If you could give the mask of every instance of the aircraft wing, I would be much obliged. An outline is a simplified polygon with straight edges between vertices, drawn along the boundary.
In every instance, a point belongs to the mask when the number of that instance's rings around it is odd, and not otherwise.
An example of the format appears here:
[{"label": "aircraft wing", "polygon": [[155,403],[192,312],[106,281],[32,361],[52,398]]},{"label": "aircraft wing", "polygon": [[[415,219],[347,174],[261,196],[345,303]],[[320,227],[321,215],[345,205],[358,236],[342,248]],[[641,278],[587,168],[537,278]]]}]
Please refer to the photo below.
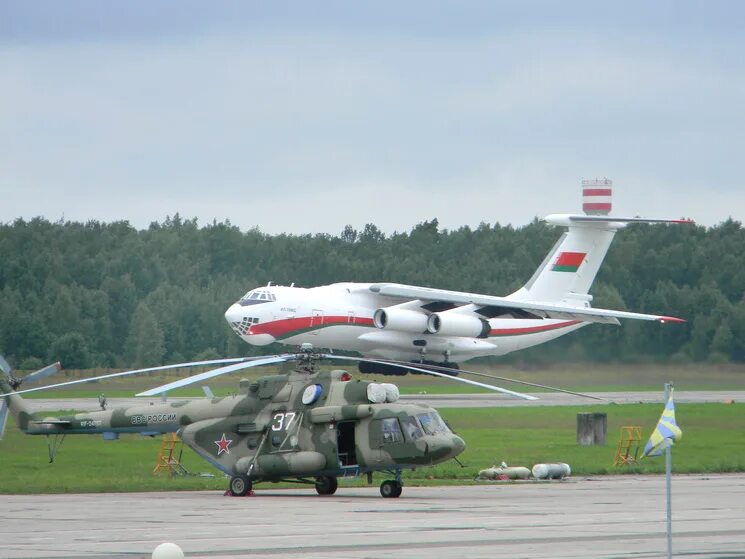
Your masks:
[{"label": "aircraft wing", "polygon": [[497,312],[504,308],[504,314],[515,313],[524,318],[543,318],[602,323],[618,324],[618,319],[632,319],[665,322],[687,322],[682,319],[669,316],[637,313],[622,311],[588,307],[581,307],[532,301],[522,301],[506,297],[501,297],[389,283],[372,284],[369,289],[374,292],[384,296],[411,299],[417,299],[428,302],[439,302],[460,305],[472,304],[483,307],[488,307]]}]

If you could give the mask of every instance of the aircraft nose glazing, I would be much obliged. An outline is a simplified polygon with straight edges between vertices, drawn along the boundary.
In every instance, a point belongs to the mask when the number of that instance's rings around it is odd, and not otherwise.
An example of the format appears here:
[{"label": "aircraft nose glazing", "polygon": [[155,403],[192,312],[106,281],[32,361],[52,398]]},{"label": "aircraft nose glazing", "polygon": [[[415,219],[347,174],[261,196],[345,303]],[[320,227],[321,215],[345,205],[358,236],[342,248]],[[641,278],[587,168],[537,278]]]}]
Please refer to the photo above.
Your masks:
[{"label": "aircraft nose glazing", "polygon": [[242,307],[238,304],[232,304],[226,311],[224,316],[226,320],[235,333],[240,336],[244,334],[248,325],[243,324],[244,318],[244,313]]},{"label": "aircraft nose glazing", "polygon": [[237,304],[232,304],[226,311],[224,316],[226,320],[230,324],[236,322],[241,322],[243,315],[242,307]]}]

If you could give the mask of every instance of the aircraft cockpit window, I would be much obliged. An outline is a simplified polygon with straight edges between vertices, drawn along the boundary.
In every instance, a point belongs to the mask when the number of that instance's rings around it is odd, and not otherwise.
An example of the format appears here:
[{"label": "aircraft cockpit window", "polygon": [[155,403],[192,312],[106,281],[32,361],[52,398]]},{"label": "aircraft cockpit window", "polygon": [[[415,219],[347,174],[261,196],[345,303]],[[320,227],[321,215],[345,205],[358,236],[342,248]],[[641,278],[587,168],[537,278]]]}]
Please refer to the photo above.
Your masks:
[{"label": "aircraft cockpit window", "polygon": [[383,444],[391,444],[403,442],[403,436],[398,419],[394,417],[395,418],[387,418],[382,420],[383,438]]},{"label": "aircraft cockpit window", "polygon": [[239,304],[242,306],[252,305],[276,301],[276,296],[272,292],[265,290],[259,290],[255,289],[248,292],[239,300]]},{"label": "aircraft cockpit window", "polygon": [[432,412],[428,413],[420,414],[417,417],[425,433],[429,435],[434,435],[440,433],[450,433],[450,430],[437,412]]}]

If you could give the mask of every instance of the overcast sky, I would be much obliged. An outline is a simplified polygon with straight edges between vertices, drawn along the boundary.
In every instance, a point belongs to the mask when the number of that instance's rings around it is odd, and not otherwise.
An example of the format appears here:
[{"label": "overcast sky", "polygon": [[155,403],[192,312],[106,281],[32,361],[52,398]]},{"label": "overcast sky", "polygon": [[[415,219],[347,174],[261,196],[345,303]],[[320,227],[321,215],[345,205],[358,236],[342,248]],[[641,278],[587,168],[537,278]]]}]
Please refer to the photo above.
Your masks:
[{"label": "overcast sky", "polygon": [[730,217],[745,219],[745,3],[739,2],[493,2],[200,2],[0,1],[0,222],[41,215],[53,220],[128,220],[139,228],[176,212],[204,223],[228,218],[245,230],[254,226],[271,233],[340,232],[344,225],[373,222],[387,232],[408,230],[418,222],[436,217],[447,228],[490,222],[525,224],[537,215],[580,210],[580,179],[608,176],[615,181],[614,213],[693,218],[709,226]]}]

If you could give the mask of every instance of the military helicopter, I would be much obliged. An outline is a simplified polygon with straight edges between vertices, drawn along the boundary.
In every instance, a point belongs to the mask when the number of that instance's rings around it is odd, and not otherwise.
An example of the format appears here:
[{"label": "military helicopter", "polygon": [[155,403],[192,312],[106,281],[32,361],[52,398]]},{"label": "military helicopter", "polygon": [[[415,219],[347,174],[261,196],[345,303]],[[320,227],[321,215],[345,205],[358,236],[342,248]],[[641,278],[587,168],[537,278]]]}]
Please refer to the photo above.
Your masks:
[{"label": "military helicopter", "polygon": [[[393,477],[382,482],[379,493],[386,498],[397,498],[402,492],[401,470],[434,465],[457,457],[465,448],[465,442],[449,428],[434,408],[425,405],[398,403],[399,391],[394,384],[357,380],[343,370],[321,371],[318,365],[321,360],[375,361],[316,352],[310,344],[304,344],[297,353],[255,358],[239,358],[177,364],[116,373],[18,391],[23,383],[38,381],[61,369],[58,362],[21,379],[14,377],[10,365],[0,356],[0,367],[5,374],[0,380],[0,439],[9,411],[24,434],[51,436],[49,450],[51,462],[65,435],[103,434],[104,439],[117,439],[121,433],[137,433],[150,436],[174,432],[200,456],[230,477],[228,494],[239,497],[248,494],[256,483],[286,481],[314,485],[318,495],[330,495],[336,493],[339,477],[366,475],[371,484],[373,472],[387,472]],[[183,367],[219,365],[223,366],[142,392],[136,396],[153,396],[224,374],[276,363],[294,363],[294,369],[286,374],[263,376],[254,381],[242,380],[238,394],[216,398],[206,389],[207,397],[110,409],[101,401],[101,410],[59,417],[41,417],[19,394],[85,382]],[[536,397],[407,363],[385,362],[390,366],[396,363],[412,372],[442,377],[530,400]],[[479,373],[474,374],[548,388],[542,385]]]}]

